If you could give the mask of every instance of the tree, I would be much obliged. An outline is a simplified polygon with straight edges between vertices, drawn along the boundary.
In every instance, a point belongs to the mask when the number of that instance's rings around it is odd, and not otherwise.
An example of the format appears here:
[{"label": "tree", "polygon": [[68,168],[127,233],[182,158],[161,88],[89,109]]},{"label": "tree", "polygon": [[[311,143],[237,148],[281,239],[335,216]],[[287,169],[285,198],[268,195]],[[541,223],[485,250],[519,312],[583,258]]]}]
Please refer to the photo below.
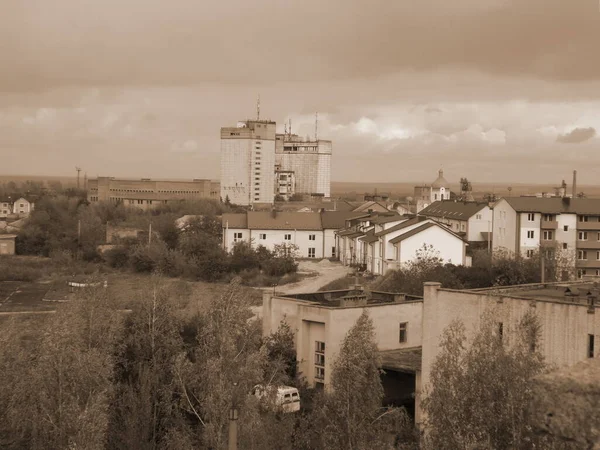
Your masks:
[{"label": "tree", "polygon": [[265,342],[269,363],[265,377],[269,382],[277,385],[284,384],[291,384],[296,381],[297,371],[297,357],[294,342],[294,332],[286,322],[282,321],[277,330],[265,338]]},{"label": "tree", "polygon": [[175,293],[168,290],[159,276],[153,276],[150,287],[142,292],[126,322],[122,344],[119,364],[116,371],[116,388],[111,409],[110,448],[123,448],[153,449],[163,444],[168,438],[170,430],[178,424],[181,418],[174,400],[176,385],[172,368],[176,358],[183,348],[183,342],[179,332],[180,322],[176,315],[174,302],[170,299]]},{"label": "tree", "polygon": [[331,392],[326,395],[322,408],[318,413],[318,420],[321,424],[320,435],[322,448],[333,449],[366,449],[389,448],[389,441],[394,427],[389,419],[399,419],[402,410],[381,408],[384,393],[380,376],[380,360],[376,343],[373,324],[365,309],[345,338],[334,364],[331,379]]},{"label": "tree", "polygon": [[426,417],[426,448],[437,449],[464,449],[487,448],[502,449],[533,448],[530,428],[526,419],[526,412],[531,399],[531,380],[545,370],[545,363],[539,349],[540,325],[536,315],[530,310],[524,315],[515,329],[499,331],[495,311],[490,310],[483,314],[480,327],[469,346],[464,325],[459,321],[455,321],[444,331],[441,341],[441,351],[432,365],[430,383],[423,406]]},{"label": "tree", "polygon": [[244,295],[240,287],[239,279],[235,279],[223,295],[214,299],[206,312],[196,318],[196,331],[195,344],[184,354],[179,355],[174,367],[181,400],[180,405],[193,422],[190,428],[196,442],[208,447],[219,449],[225,444],[230,410],[235,403],[240,413],[240,434],[244,433],[243,425],[249,423],[241,419],[248,406],[250,392],[253,386],[262,382],[266,363],[266,350],[261,341],[260,325],[255,321],[248,321],[252,316],[250,309],[251,299]]}]

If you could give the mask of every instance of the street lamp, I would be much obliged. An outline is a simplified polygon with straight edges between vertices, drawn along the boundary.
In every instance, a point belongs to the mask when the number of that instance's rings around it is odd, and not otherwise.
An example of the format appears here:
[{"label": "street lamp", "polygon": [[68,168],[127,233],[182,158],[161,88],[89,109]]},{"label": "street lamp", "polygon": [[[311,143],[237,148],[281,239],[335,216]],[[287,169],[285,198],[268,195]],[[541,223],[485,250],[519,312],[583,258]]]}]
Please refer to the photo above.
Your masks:
[{"label": "street lamp", "polygon": [[235,396],[237,389],[238,383],[233,381],[233,386],[234,388],[232,406],[229,412],[229,429],[228,446],[228,450],[237,450],[237,423],[239,415],[236,407]]}]

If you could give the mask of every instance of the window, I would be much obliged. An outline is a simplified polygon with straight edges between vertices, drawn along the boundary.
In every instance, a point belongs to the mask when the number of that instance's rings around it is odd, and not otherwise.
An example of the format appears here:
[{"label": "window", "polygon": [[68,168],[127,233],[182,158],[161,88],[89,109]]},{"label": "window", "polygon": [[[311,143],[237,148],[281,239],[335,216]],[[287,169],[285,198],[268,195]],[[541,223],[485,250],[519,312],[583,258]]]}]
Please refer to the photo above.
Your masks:
[{"label": "window", "polygon": [[502,322],[498,322],[498,337],[501,341],[503,338],[503,324]]},{"label": "window", "polygon": [[481,220],[482,218],[482,214],[476,214],[476,220]]},{"label": "window", "polygon": [[553,215],[549,214],[544,214],[543,216],[543,220],[546,221],[553,221],[555,220]]},{"label": "window", "polygon": [[568,244],[567,243],[563,243],[562,246],[562,248],[566,250],[568,248]]},{"label": "window", "polygon": [[235,232],[234,235],[234,242],[237,242],[242,239],[242,233],[240,232]]},{"label": "window", "polygon": [[291,239],[291,234],[285,234],[284,236],[284,240],[286,240],[290,241]]},{"label": "window", "polygon": [[528,221],[532,222],[535,221],[535,213],[528,213]]},{"label": "window", "polygon": [[600,251],[597,251],[596,254],[596,259],[599,260],[600,260]]},{"label": "window", "polygon": [[553,238],[553,232],[551,231],[544,231],[543,234],[543,239],[546,240],[552,240]]},{"label": "window", "polygon": [[568,225],[564,225],[563,229],[566,233],[569,229],[569,226]]},{"label": "window", "polygon": [[434,194],[434,200],[437,200],[437,194]]},{"label": "window", "polygon": [[315,241],[316,239],[316,235],[312,234],[310,235],[309,236],[309,240]]},{"label": "window", "polygon": [[578,234],[578,239],[581,240],[586,241],[588,238],[588,233],[585,231],[580,231]]},{"label": "window", "polygon": [[600,241],[600,233],[597,233],[597,241]]},{"label": "window", "polygon": [[527,250],[526,253],[526,257],[529,258],[533,257],[534,255],[534,250]]},{"label": "window", "polygon": [[592,334],[588,334],[588,338],[587,355],[588,358],[593,358],[594,356],[594,352],[595,336]]},{"label": "window", "polygon": [[335,258],[336,256],[336,248],[334,245],[332,248],[332,258]]},{"label": "window", "polygon": [[587,251],[585,250],[579,250],[578,253],[578,260],[587,260]]},{"label": "window", "polygon": [[589,221],[589,217],[587,216],[580,216],[578,218],[580,223],[581,222],[587,222]]},{"label": "window", "polygon": [[324,370],[325,362],[325,343],[320,341],[315,341],[315,363],[316,369],[315,378],[320,379],[324,379],[325,373],[325,368]]},{"label": "window", "polygon": [[264,233],[260,233],[259,235],[259,239],[264,240],[266,239],[266,234]]},{"label": "window", "polygon": [[408,325],[407,321],[399,324],[399,342],[402,343],[406,343],[407,341],[407,329]]},{"label": "window", "polygon": [[308,251],[308,257],[311,258],[315,258],[315,248],[309,248]]},{"label": "window", "polygon": [[535,231],[534,230],[531,230],[527,231],[527,238],[529,239],[533,239],[535,235]]}]

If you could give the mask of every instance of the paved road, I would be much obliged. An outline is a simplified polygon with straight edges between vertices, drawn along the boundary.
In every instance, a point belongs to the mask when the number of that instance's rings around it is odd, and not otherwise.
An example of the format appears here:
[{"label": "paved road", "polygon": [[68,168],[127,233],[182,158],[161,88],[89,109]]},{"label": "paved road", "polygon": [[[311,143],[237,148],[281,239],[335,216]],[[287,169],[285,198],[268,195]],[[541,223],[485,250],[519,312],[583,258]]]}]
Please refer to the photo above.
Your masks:
[{"label": "paved road", "polygon": [[50,288],[50,284],[44,284],[28,282],[23,282],[9,281],[7,282],[0,282],[0,313],[19,312],[35,312],[55,310],[55,304],[49,303],[43,301],[45,295]]}]

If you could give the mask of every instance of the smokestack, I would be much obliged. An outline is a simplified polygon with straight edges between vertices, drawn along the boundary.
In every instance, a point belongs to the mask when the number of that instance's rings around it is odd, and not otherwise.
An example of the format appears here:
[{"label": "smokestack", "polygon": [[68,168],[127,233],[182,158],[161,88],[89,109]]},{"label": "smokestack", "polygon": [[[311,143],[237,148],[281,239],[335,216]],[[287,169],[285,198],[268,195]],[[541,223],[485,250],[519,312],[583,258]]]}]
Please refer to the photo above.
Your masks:
[{"label": "smokestack", "polygon": [[572,194],[572,198],[576,198],[577,194],[577,187],[576,182],[577,172],[575,169],[573,172],[573,177]]}]

